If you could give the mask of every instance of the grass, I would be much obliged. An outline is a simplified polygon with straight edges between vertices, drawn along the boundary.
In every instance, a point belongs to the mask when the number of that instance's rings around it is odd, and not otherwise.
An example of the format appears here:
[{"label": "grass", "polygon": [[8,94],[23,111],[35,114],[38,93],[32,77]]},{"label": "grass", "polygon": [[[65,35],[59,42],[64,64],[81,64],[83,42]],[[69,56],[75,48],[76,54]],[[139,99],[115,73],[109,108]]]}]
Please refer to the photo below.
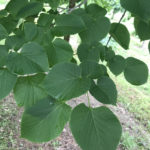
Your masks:
[{"label": "grass", "polygon": [[130,112],[134,113],[135,117],[139,119],[145,125],[146,125],[150,132],[149,124],[150,118],[150,94],[148,93],[149,91],[150,84],[149,82],[145,84],[146,85],[140,87],[136,87],[127,83],[122,74],[122,76],[115,78],[114,76],[113,78],[117,85],[118,89],[118,101],[124,104],[124,105]]},{"label": "grass", "polygon": [[121,142],[120,141],[121,147],[122,149],[127,150],[137,150],[135,149],[139,148],[133,135],[132,137],[128,132],[124,132],[122,135]]}]

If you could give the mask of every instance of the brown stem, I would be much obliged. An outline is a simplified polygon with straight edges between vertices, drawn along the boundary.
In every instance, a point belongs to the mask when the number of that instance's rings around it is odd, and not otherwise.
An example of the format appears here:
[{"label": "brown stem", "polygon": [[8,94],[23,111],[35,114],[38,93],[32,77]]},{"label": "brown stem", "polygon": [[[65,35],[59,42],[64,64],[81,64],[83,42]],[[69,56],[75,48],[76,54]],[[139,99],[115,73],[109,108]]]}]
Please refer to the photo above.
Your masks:
[{"label": "brown stem", "polygon": [[[69,10],[75,7],[75,4],[77,0],[69,0]],[[70,38],[69,34],[68,36],[64,36],[64,40],[68,41],[69,43]]]}]

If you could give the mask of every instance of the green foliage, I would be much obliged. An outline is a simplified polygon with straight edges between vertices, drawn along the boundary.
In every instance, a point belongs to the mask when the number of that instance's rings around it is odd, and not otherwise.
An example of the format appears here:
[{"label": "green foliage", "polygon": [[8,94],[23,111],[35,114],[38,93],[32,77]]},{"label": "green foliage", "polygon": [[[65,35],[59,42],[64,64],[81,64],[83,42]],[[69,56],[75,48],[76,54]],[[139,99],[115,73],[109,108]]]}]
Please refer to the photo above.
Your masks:
[{"label": "green foliage", "polygon": [[134,85],[141,85],[147,82],[148,76],[148,67],[141,61],[132,57],[130,57],[126,59],[126,69],[125,67],[124,75],[127,81]]},{"label": "green foliage", "polygon": [[21,136],[30,140],[34,142],[45,142],[53,139],[57,137],[62,131],[70,116],[71,110],[70,106],[67,105],[63,103],[61,103],[54,101],[50,98],[42,100],[32,107],[29,108],[24,112],[21,125],[22,129],[22,131]]},{"label": "green foliage", "polygon": [[149,22],[146,22],[136,17],[134,21],[134,24],[136,31],[137,34],[142,41],[150,39],[150,26]]},{"label": "green foliage", "polygon": [[124,49],[128,49],[129,48],[130,38],[129,32],[127,28],[122,24],[118,23],[112,23],[111,25],[110,34]]},{"label": "green foliage", "polygon": [[[75,139],[80,146],[83,150],[92,150],[90,149],[101,150],[108,149],[115,150],[117,146],[117,142],[118,143],[121,136],[121,128],[120,124],[118,120],[112,112],[106,107],[100,107],[92,109],[91,107],[91,109],[87,107],[83,104],[81,104],[74,108],[74,110],[72,111],[70,123],[71,130]],[[103,137],[103,140],[101,140],[101,137]]]},{"label": "green foliage", "polygon": [[[126,26],[121,23],[126,11],[123,14],[119,22],[111,23],[109,18],[106,17],[107,12],[109,5],[112,6],[112,2],[100,1],[95,0],[91,5],[90,1],[85,7],[78,8],[84,1],[78,1],[74,3],[75,7],[68,9],[69,1],[51,0],[27,0],[23,1],[17,0],[11,0],[4,10],[0,11],[0,40],[4,40],[4,45],[0,45],[0,99],[4,98],[13,90],[17,104],[24,107],[25,111],[22,118],[21,127],[21,133],[22,137],[34,142],[45,142],[53,139],[60,135],[66,123],[70,120],[70,124],[71,130],[79,146],[84,150],[115,150],[119,142],[121,135],[121,126],[118,120],[115,116],[108,108],[104,107],[92,108],[89,100],[89,108],[82,103],[72,110],[65,102],[82,95],[89,91],[98,101],[104,104],[109,104],[116,105],[117,101],[117,88],[107,72],[108,67],[112,73],[117,76],[124,72],[125,79],[130,83],[134,85],[141,85],[147,82],[148,76],[148,68],[146,64],[140,60],[131,57],[125,58],[115,53],[113,46],[109,47],[109,41],[113,38],[124,50],[129,49],[130,39],[130,34]],[[150,18],[149,0],[137,0],[120,0],[122,7],[131,12],[135,18],[135,30],[141,40],[150,40],[149,24]],[[81,41],[77,49],[77,56],[73,58],[74,51],[68,40],[69,35],[79,35]],[[110,37],[106,45],[104,43],[109,33]],[[67,8],[62,8],[64,3],[67,5]],[[79,61],[75,60],[78,56]]]},{"label": "green foliage", "polygon": [[104,77],[99,78],[96,84],[95,84],[93,80],[90,90],[91,95],[95,97],[96,99],[102,103],[107,104],[109,104],[116,105],[117,97],[117,92],[116,87],[113,81],[108,77],[102,76]]}]

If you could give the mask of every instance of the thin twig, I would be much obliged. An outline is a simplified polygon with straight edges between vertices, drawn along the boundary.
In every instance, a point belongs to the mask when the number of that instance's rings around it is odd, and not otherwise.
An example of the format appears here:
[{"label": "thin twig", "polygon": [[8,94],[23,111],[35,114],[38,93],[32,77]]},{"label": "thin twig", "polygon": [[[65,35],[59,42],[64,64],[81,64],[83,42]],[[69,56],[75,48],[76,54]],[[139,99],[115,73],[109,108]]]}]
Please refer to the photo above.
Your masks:
[{"label": "thin twig", "polygon": [[84,1],[75,6],[75,7],[68,10],[68,13],[70,13],[77,8],[79,8],[83,5],[87,3],[88,0],[84,0]]},{"label": "thin twig", "polygon": [[[126,13],[126,10],[125,10],[120,19],[118,23],[118,24],[114,30],[114,33],[116,31],[119,25],[124,17]],[[112,37],[111,34],[107,42],[106,46],[108,46],[109,43]]]},{"label": "thin twig", "polygon": [[90,100],[88,92],[87,92],[88,104],[89,108],[91,108]]}]

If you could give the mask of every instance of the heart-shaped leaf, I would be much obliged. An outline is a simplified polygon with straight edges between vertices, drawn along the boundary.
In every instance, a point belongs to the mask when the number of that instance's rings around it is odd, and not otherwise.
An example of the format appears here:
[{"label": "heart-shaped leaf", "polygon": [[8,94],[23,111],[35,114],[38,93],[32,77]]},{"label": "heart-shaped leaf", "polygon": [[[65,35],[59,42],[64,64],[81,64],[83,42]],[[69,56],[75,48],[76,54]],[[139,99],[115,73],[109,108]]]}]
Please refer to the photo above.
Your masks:
[{"label": "heart-shaped leaf", "polygon": [[94,109],[86,107],[84,104],[81,104],[74,108],[74,109],[71,115],[70,126],[71,130],[76,141],[83,150],[116,150],[118,144],[121,137],[121,133],[122,131],[121,126],[118,120],[114,114],[106,107],[102,107],[94,108]]},{"label": "heart-shaped leaf", "polygon": [[75,64],[71,63],[62,63],[55,65],[50,71],[44,81],[44,85],[48,93],[49,94],[56,99],[61,100],[69,100],[72,98],[78,97],[79,96],[85,93],[89,90],[91,82],[90,82],[91,80],[85,77],[82,77],[82,73],[80,67]]}]

